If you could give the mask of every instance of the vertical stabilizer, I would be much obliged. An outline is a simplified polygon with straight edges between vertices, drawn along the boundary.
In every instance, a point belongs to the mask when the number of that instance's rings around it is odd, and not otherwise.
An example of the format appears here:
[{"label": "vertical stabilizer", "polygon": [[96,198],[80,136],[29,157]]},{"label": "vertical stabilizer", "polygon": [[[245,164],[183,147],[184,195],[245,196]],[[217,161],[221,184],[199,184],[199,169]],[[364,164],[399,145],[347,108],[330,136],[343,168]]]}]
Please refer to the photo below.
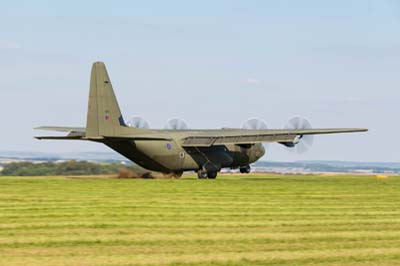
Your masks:
[{"label": "vertical stabilizer", "polygon": [[97,62],[93,64],[91,73],[90,88],[87,118],[86,137],[112,136],[117,134],[121,127],[125,125],[120,109],[113,90],[104,62]]}]

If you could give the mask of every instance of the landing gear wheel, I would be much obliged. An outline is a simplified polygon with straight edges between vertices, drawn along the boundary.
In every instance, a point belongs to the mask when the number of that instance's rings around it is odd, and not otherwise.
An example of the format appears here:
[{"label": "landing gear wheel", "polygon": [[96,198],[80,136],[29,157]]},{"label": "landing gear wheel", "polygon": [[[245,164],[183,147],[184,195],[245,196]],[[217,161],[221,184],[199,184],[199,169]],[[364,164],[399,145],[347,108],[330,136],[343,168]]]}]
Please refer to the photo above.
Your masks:
[{"label": "landing gear wheel", "polygon": [[216,179],[218,173],[216,171],[214,172],[208,172],[207,175],[209,179]]},{"label": "landing gear wheel", "polygon": [[247,166],[240,167],[240,173],[250,173],[251,169],[249,165],[245,165]]},{"label": "landing gear wheel", "polygon": [[180,179],[183,174],[183,172],[174,172],[173,174],[173,178],[179,179],[179,177]]},{"label": "landing gear wheel", "polygon": [[198,170],[197,173],[199,179],[207,179],[207,172],[200,170]]}]

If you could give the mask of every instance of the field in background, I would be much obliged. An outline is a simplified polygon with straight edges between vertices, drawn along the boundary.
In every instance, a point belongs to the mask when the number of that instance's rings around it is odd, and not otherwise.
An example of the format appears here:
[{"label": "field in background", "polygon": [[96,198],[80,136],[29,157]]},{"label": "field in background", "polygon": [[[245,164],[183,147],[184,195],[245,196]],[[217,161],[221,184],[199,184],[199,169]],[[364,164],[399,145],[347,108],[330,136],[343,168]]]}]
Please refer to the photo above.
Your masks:
[{"label": "field in background", "polygon": [[255,175],[251,176],[219,176],[217,180],[198,180],[193,176],[186,176],[180,180],[151,180],[129,179],[37,177],[0,177],[0,265],[52,265],[242,265],[349,265],[400,265],[400,177],[377,178],[370,176],[280,176]]}]

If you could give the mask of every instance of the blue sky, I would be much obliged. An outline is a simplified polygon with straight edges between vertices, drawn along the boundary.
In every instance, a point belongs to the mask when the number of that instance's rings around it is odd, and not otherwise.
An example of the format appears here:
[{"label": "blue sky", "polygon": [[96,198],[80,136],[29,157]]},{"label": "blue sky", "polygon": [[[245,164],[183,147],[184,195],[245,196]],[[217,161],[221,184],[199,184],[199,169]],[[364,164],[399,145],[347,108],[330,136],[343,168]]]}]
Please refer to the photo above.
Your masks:
[{"label": "blue sky", "polygon": [[53,1],[2,1],[0,5],[0,69],[2,73],[0,110],[3,115],[3,127],[0,142],[0,150],[66,151],[109,151],[98,144],[77,142],[46,142],[34,140],[32,127],[40,125],[85,125],[90,70],[92,62],[100,60],[106,63],[125,118],[138,114],[147,119],[152,127],[161,128],[170,117],[181,117],[193,128],[239,127],[247,118],[256,116],[265,120],[270,128],[280,128],[294,115],[305,115],[315,127],[368,127],[371,131],[366,134],[323,136],[316,138],[313,148],[307,154],[299,155],[289,153],[279,145],[270,145],[266,159],[275,160],[326,159],[369,161],[398,161],[400,157],[400,146],[397,142],[400,126],[398,122],[400,91],[400,4],[396,1],[266,1],[150,1],[71,1],[60,3]]}]

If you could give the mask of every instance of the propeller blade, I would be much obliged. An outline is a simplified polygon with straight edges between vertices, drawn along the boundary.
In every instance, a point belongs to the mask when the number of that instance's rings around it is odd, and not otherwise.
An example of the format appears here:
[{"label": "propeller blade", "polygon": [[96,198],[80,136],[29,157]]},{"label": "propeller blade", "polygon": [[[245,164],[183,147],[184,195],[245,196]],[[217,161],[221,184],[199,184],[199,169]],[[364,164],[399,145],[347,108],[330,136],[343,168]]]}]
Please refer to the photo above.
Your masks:
[{"label": "propeller blade", "polygon": [[149,124],[146,120],[139,116],[133,116],[132,118],[128,120],[126,124],[130,127],[141,128],[149,128]]},{"label": "propeller blade", "polygon": [[313,143],[314,139],[314,136],[310,135],[306,135],[302,137],[302,141],[308,146],[311,147]]},{"label": "propeller blade", "polygon": [[167,121],[164,127],[164,129],[171,130],[184,130],[188,129],[187,123],[183,120],[179,118],[174,118]]},{"label": "propeller blade", "polygon": [[266,123],[262,120],[257,118],[250,118],[242,125],[242,129],[251,130],[263,130],[268,129],[268,127]]},{"label": "propeller blade", "polygon": [[[294,145],[296,146],[291,148],[289,146],[288,150],[291,151],[295,151],[298,153],[303,153],[309,150],[313,144],[314,136],[310,135],[305,135],[300,138],[298,143]],[[294,129],[292,130],[299,129],[311,129],[312,127],[310,122],[305,118],[298,116],[292,118],[288,121],[284,127],[286,129]]]},{"label": "propeller blade", "polygon": [[[243,122],[242,129],[251,130],[263,130],[268,129],[268,127],[266,123],[262,120],[257,118],[249,118],[244,124]],[[265,143],[263,144],[267,149],[268,145],[268,144]]]}]

